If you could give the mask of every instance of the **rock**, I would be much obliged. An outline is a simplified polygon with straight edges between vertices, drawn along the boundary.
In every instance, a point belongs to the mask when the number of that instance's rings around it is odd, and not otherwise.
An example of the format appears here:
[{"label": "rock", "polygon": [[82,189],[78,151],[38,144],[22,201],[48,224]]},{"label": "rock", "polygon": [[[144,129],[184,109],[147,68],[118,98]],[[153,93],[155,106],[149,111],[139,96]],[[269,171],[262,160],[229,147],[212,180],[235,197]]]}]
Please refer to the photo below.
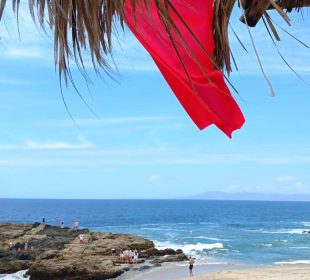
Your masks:
[{"label": "rock", "polygon": [[148,265],[144,265],[144,266],[139,267],[139,271],[146,270],[146,269],[150,269],[152,267]]},{"label": "rock", "polygon": [[154,257],[159,256],[174,255],[178,254],[182,254],[183,253],[182,250],[178,249],[177,251],[174,250],[169,248],[165,249],[161,249],[159,250],[154,247],[152,247],[140,253],[140,256],[146,258]]},{"label": "rock", "polygon": [[[0,224],[0,273],[12,273],[21,270],[28,269],[28,274],[31,280],[84,280],[109,279],[117,277],[126,271],[135,268],[142,270],[149,268],[149,265],[142,265],[124,264],[119,261],[119,252],[124,249],[139,250],[139,256],[138,263],[142,263],[147,259],[152,259],[160,257],[154,260],[154,265],[159,265],[163,262],[176,261],[184,260],[186,257],[181,250],[176,251],[171,249],[159,250],[155,248],[153,242],[144,238],[127,234],[99,233],[92,233],[87,229],[75,230],[42,224],[37,223],[32,225],[16,225],[5,223],[7,224]],[[83,242],[80,243],[79,234],[83,234]],[[113,248],[116,252],[116,255],[112,257],[111,252]]]},{"label": "rock", "polygon": [[114,265],[112,260],[106,257],[100,259],[95,255],[91,255],[79,256],[79,254],[73,255],[74,256],[55,253],[53,258],[51,254],[40,256],[36,261],[30,268],[28,272],[31,280],[50,280],[73,279],[71,280],[83,279],[87,280],[94,279],[107,279],[114,278],[122,274],[125,270],[119,267]]},{"label": "rock", "polygon": [[155,264],[160,264],[166,262],[176,262],[188,260],[188,258],[185,254],[181,253],[182,254],[171,255],[165,256],[161,258],[156,258],[151,261],[150,262],[150,263]]},{"label": "rock", "polygon": [[18,260],[12,260],[8,261],[0,261],[0,274],[9,273],[13,273],[22,270],[28,269],[31,265],[33,262],[28,260],[24,261]]}]

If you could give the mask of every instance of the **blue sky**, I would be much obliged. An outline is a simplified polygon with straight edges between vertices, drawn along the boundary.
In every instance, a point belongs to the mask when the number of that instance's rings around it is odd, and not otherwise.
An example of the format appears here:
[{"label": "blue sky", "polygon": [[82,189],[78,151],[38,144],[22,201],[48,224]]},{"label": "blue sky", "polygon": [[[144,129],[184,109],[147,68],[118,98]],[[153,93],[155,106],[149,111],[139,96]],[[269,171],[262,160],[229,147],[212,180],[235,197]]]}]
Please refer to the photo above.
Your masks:
[{"label": "blue sky", "polygon": [[[310,87],[295,76],[281,60],[261,24],[252,32],[264,66],[277,95],[270,98],[268,87],[259,70],[245,26],[238,22],[239,11],[234,12],[232,26],[248,48],[248,53],[243,51],[231,34],[232,47],[240,72],[234,71],[231,80],[240,93],[234,95],[246,118],[246,124],[229,139],[220,131],[214,127],[199,131],[182,108],[147,54],[128,31],[115,43],[114,57],[118,66],[117,82],[105,77],[102,71],[102,77],[96,76],[87,62],[87,68],[93,83],[88,91],[84,81],[72,63],[72,70],[76,83],[88,104],[100,118],[93,115],[70,86],[64,92],[67,105],[78,126],[70,118],[62,101],[57,73],[53,63],[53,41],[34,26],[23,5],[20,17],[21,40],[19,39],[14,16],[8,10],[0,27],[0,97],[0,198],[165,198],[191,195],[207,191],[278,193],[310,193]],[[279,30],[282,40],[279,44],[279,48],[288,61],[305,80],[310,84],[310,51]],[[276,16],[276,21],[304,42],[310,44],[309,14],[307,9],[302,18],[300,14],[291,16],[293,27],[288,27]]]}]

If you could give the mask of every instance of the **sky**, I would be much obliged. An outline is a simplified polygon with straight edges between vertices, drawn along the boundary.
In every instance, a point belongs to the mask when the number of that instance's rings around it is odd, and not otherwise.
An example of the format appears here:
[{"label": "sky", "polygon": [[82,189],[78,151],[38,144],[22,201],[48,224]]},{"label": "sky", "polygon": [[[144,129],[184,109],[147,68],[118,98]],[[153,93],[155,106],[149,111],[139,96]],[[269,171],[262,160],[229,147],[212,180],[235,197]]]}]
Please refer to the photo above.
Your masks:
[{"label": "sky", "polygon": [[[279,29],[282,41],[278,43],[279,49],[290,64],[306,82],[299,79],[282,61],[261,23],[251,30],[265,70],[274,88],[276,96],[271,98],[269,89],[259,69],[246,27],[238,21],[241,12],[237,9],[233,13],[231,24],[249,52],[244,52],[230,30],[231,46],[240,71],[234,70],[230,79],[239,92],[233,94],[245,116],[247,123],[230,139],[213,125],[201,131],[195,126],[175,97],[149,56],[129,31],[120,32],[119,40],[114,40],[114,58],[118,67],[114,74],[115,81],[105,75],[103,71],[97,76],[92,69],[90,63],[86,62],[87,71],[92,81],[88,88],[73,62],[71,68],[76,83],[84,99],[95,114],[90,111],[69,84],[63,91],[67,106],[76,123],[71,120],[62,100],[58,76],[54,63],[53,44],[49,31],[46,35],[34,25],[23,1],[20,13],[20,39],[14,15],[7,9],[0,27],[0,198],[84,198],[88,199],[163,198],[184,197],[210,191],[295,194],[310,193],[310,51]],[[284,21],[272,12],[276,22],[304,42],[310,44],[310,20],[309,9],[302,14],[291,14],[292,27],[287,26]]]}]

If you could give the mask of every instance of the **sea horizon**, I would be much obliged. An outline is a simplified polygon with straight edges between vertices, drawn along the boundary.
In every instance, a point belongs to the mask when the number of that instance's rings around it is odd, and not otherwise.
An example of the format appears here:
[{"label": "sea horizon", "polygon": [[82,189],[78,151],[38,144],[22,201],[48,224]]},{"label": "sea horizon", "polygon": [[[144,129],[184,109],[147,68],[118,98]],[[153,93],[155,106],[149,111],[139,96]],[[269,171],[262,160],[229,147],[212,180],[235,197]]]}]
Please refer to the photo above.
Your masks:
[{"label": "sea horizon", "polygon": [[297,202],[295,203],[302,202],[300,203],[309,202],[310,204],[310,200],[280,200],[258,199],[217,199],[209,198],[211,199],[203,198],[34,198],[8,197],[10,198],[4,197],[0,197],[0,200],[59,200],[63,201],[65,200],[72,201],[76,200],[89,201],[126,201],[126,200],[131,201],[144,201],[142,200],[151,201],[169,201],[169,200],[173,201],[177,200],[188,201],[234,201],[238,202],[247,201],[252,202],[250,201],[257,202]]}]

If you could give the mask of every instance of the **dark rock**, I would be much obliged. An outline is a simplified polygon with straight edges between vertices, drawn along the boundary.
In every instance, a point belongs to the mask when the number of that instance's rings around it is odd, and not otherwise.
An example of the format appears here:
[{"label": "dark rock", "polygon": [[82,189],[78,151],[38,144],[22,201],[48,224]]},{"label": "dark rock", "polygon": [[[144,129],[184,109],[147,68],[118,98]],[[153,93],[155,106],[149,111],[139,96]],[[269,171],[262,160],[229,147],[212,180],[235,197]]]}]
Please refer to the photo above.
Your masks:
[{"label": "dark rock", "polygon": [[[71,229],[36,223],[32,225],[15,225],[7,223],[5,224],[0,224],[0,273],[12,273],[21,270],[28,269],[28,274],[31,280],[99,280],[115,278],[128,270],[135,268],[142,270],[150,268],[150,265],[137,266],[133,264],[125,264],[121,263],[118,257],[120,251],[125,249],[138,250],[139,256],[138,263],[142,263],[147,259],[159,257],[159,261],[154,261],[154,265],[159,265],[163,262],[185,260],[181,251],[176,251],[171,249],[157,250],[152,241],[140,237],[127,234],[99,233],[92,233],[88,229],[72,230]],[[82,233],[84,237],[84,242],[80,245],[79,236]],[[111,256],[112,248],[116,251],[116,256]]]},{"label": "dark rock", "polygon": [[141,252],[140,255],[141,257],[148,258],[160,256],[172,255],[183,254],[183,251],[179,249],[178,250],[174,250],[169,248],[165,249],[161,249],[159,250],[154,247],[153,247]]},{"label": "dark rock", "polygon": [[158,264],[166,262],[176,262],[188,260],[188,258],[185,254],[181,253],[182,254],[172,255],[167,255],[161,258],[156,258],[151,261],[152,264]]},{"label": "dark rock", "polygon": [[33,261],[24,260],[26,261],[18,260],[11,260],[9,261],[0,261],[0,274],[9,273],[13,273],[18,271],[27,269],[31,266],[32,262]]},{"label": "dark rock", "polygon": [[148,265],[144,265],[140,267],[139,266],[139,271],[146,270],[146,269],[150,269],[152,267]]}]

